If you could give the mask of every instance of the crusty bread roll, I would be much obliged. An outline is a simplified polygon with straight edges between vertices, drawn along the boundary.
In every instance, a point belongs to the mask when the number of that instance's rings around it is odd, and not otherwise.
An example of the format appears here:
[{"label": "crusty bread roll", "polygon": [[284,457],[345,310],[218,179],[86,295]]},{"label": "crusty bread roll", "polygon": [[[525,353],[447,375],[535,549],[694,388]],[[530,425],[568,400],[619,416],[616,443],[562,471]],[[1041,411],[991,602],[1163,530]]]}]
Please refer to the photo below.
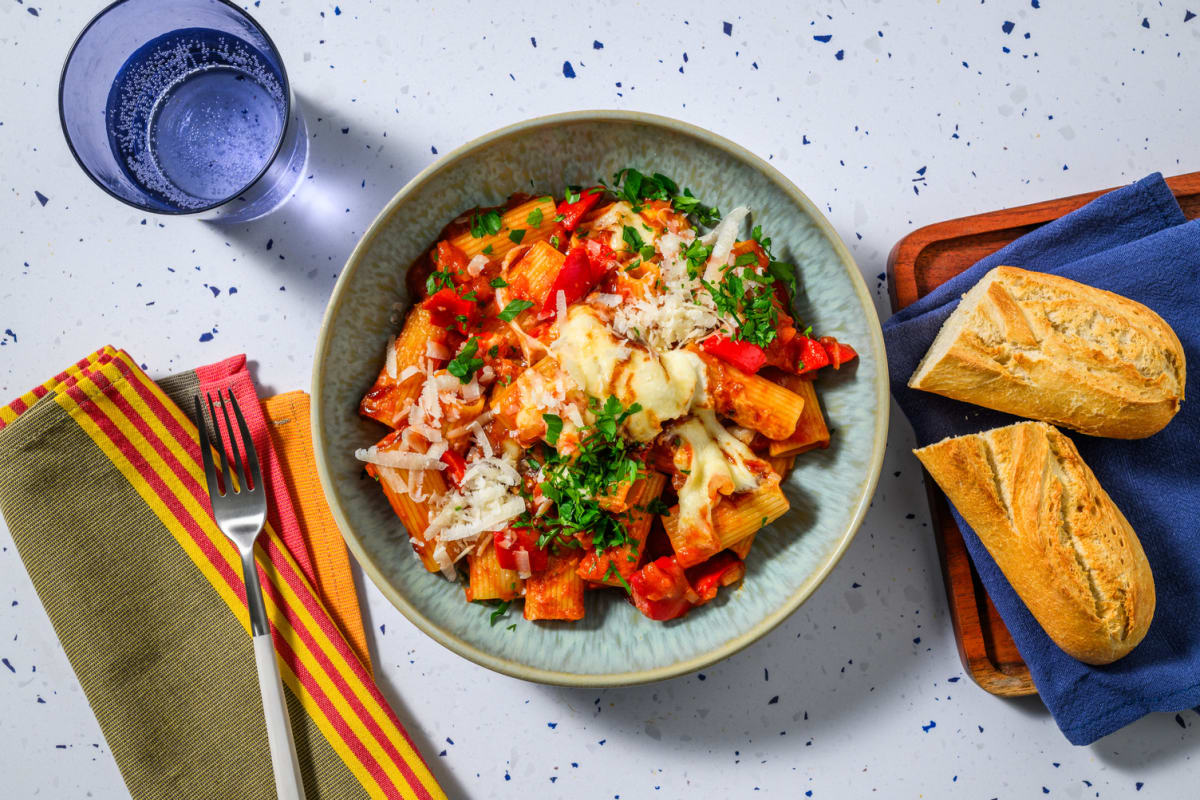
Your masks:
[{"label": "crusty bread roll", "polygon": [[1051,425],[1038,422],[1024,422],[976,434],[949,438],[914,452],[984,544],[1018,595],[1052,640],[1072,657],[1090,664],[1107,664],[1124,656],[1141,641],[1149,627],[1157,600],[1150,567],[1135,532],[1079,455],[1072,441]]},{"label": "crusty bread roll", "polygon": [[1185,356],[1176,334],[1155,312],[1133,300],[1057,276],[1004,266],[993,268],[968,292],[946,322],[909,382],[911,387],[1020,416],[1042,420],[1091,435],[1128,439],[1144,438],[1161,430],[1173,418],[1184,398]]}]

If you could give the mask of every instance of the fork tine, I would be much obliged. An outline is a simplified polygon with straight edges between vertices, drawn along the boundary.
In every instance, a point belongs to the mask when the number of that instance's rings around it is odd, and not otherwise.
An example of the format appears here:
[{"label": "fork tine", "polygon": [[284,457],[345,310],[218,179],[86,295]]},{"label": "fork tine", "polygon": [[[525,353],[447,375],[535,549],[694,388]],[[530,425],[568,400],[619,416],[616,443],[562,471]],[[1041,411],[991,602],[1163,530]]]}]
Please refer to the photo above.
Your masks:
[{"label": "fork tine", "polygon": [[234,395],[231,390],[227,390],[239,427],[242,439],[246,452],[246,459],[253,481],[254,490],[258,489],[262,484],[260,467],[253,441],[247,424]]},{"label": "fork tine", "polygon": [[[248,491],[247,474],[243,467],[242,458],[237,436],[230,418],[228,406],[218,390],[218,399],[221,403],[225,423],[229,438],[229,442],[235,465],[235,474],[238,480],[238,492]],[[232,391],[228,389],[230,398],[233,398]]]},{"label": "fork tine", "polygon": [[224,478],[225,494],[230,494],[234,491],[229,468],[228,459],[225,452],[225,446],[220,424],[219,419],[216,413],[211,394],[207,394],[208,403],[213,425],[213,429],[215,434],[219,459],[222,472]]},{"label": "fork tine", "polygon": [[194,395],[196,421],[199,434],[201,454],[205,472],[207,486],[210,496],[219,496],[219,486],[208,437],[207,424],[199,395]]}]

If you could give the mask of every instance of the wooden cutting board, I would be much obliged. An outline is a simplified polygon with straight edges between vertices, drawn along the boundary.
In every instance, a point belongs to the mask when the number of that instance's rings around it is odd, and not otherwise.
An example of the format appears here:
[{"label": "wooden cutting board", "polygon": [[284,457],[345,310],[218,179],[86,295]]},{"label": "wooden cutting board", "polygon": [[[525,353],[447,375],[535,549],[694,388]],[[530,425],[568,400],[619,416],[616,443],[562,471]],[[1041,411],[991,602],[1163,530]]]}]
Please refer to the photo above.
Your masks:
[{"label": "wooden cutting board", "polygon": [[[1080,207],[1111,189],[1104,190],[942,222],[918,229],[896,243],[889,256],[887,265],[892,311],[899,311],[980,260],[1025,234]],[[953,627],[961,660],[970,677],[989,693],[1005,696],[1023,696],[1037,693],[1028,670],[973,567],[944,495],[927,474],[925,481]],[[1166,179],[1188,219],[1200,218],[1200,171]]]}]

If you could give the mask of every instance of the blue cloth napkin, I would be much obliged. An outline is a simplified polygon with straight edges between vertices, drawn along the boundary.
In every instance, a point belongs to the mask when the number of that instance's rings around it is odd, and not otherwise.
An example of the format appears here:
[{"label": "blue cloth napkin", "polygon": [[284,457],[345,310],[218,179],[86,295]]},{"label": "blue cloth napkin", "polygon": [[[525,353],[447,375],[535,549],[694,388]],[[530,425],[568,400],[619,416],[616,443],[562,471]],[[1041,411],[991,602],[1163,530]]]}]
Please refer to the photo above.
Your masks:
[{"label": "blue cloth napkin", "polygon": [[[1041,696],[1063,733],[1075,745],[1089,744],[1152,711],[1177,711],[1200,704],[1200,489],[1200,403],[1190,399],[1164,431],[1146,439],[1131,441],[1097,438],[1065,431],[1139,536],[1153,572],[1157,596],[1156,612],[1145,640],[1126,657],[1106,667],[1087,666],[1065,654],[1046,636],[968,525],[953,512],[980,577],[1015,640]],[[908,388],[907,381],[964,292],[994,266],[1009,265],[1056,274],[1135,299],[1157,312],[1177,332],[1192,370],[1200,366],[1200,219],[1188,223],[1160,174],[1156,174],[1100,197],[1084,207],[1013,242],[889,319],[883,327],[893,396],[911,422],[920,445],[1012,423],[1015,417]]]}]

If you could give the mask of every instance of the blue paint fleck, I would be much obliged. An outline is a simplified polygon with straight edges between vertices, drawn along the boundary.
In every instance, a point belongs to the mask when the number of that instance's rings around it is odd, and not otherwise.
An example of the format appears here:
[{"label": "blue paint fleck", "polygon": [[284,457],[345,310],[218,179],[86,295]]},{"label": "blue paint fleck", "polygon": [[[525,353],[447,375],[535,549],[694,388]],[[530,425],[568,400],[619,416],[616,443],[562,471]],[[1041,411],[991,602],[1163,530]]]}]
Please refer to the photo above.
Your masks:
[{"label": "blue paint fleck", "polygon": [[576,74],[570,61],[564,61],[562,71],[564,77],[570,79],[575,79]]},{"label": "blue paint fleck", "polygon": [[530,39],[531,43],[534,48],[538,47],[537,46],[536,38],[531,36]]},{"label": "blue paint fleck", "polygon": [[775,696],[774,696],[768,701],[768,705],[777,704],[779,701],[779,696],[777,695]]},{"label": "blue paint fleck", "polygon": [[446,739],[447,744],[453,745],[455,744],[453,740],[448,737]]},{"label": "blue paint fleck", "polygon": [[723,22],[723,33],[727,36],[732,36],[732,24],[729,22]]},{"label": "blue paint fleck", "polygon": [[342,14],[341,10],[339,6],[335,6],[334,11],[335,16],[340,15]]},{"label": "blue paint fleck", "polygon": [[508,771],[509,770],[506,770],[504,776],[505,781],[511,781],[511,776]]},{"label": "blue paint fleck", "polygon": [[853,582],[851,588],[861,588],[861,584],[857,582]]},{"label": "blue paint fleck", "polygon": [[550,729],[556,729],[558,723],[554,722],[548,722],[547,725]]},{"label": "blue paint fleck", "polygon": [[265,248],[268,252],[269,251],[273,248],[273,238],[269,238]]},{"label": "blue paint fleck", "polygon": [[436,146],[431,146],[431,153],[435,155],[439,154],[438,153]]},{"label": "blue paint fleck", "polygon": [[840,50],[835,53],[835,59],[839,61],[844,60],[844,50]]},{"label": "blue paint fleck", "polygon": [[807,145],[811,143],[809,139],[808,139],[806,135],[802,134],[802,145]]},{"label": "blue paint fleck", "polygon": [[1148,29],[1150,28],[1150,24],[1147,18],[1144,17],[1141,23],[1142,27]]},{"label": "blue paint fleck", "polygon": [[36,697],[36,702],[39,704],[46,704],[46,702],[40,695]]},{"label": "blue paint fleck", "polygon": [[208,286],[214,297],[219,296],[220,292],[220,288],[213,286]]},{"label": "blue paint fleck", "polygon": [[231,286],[227,291],[229,295],[232,295],[237,293],[238,291],[237,287]]},{"label": "blue paint fleck", "polygon": [[29,14],[30,14],[36,17],[40,15],[37,9],[30,6],[27,10]]},{"label": "blue paint fleck", "polygon": [[932,720],[928,725],[922,725],[921,727],[924,732],[928,733],[932,728],[936,727],[936,722]]},{"label": "blue paint fleck", "polygon": [[957,676],[953,676],[955,677],[947,678],[948,682],[955,683],[959,681],[961,677]]},{"label": "blue paint fleck", "polygon": [[447,751],[443,749],[438,753],[439,757],[446,757],[447,753]]},{"label": "blue paint fleck", "polygon": [[706,675],[700,672],[697,676],[700,681],[702,681],[706,680]]},{"label": "blue paint fleck", "polygon": [[557,779],[557,777],[555,776],[551,776],[549,779],[551,783],[555,783]]},{"label": "blue paint fleck", "polygon": [[1136,791],[1141,791],[1144,785],[1144,783],[1140,781],[1139,781],[1135,783],[1135,787]]},{"label": "blue paint fleck", "polygon": [[4,332],[9,337],[11,337],[14,343],[18,341],[18,337],[12,329],[6,328]]},{"label": "blue paint fleck", "polygon": [[35,196],[37,200],[38,200],[42,207],[45,207],[49,200],[50,199],[39,191],[35,190]]},{"label": "blue paint fleck", "polygon": [[8,668],[11,672],[15,674],[16,672],[15,668],[12,665],[9,660],[5,656],[5,658],[0,659],[4,666]]},{"label": "blue paint fleck", "polygon": [[1031,4],[1034,9],[1040,9],[1040,0],[1031,0]]},{"label": "blue paint fleck", "polygon": [[604,44],[598,40],[593,40],[593,50],[599,50],[604,48]]},{"label": "blue paint fleck", "polygon": [[349,127],[345,127],[341,128],[342,135],[346,135],[349,133],[350,129]]},{"label": "blue paint fleck", "polygon": [[1050,791],[1047,787],[1043,786],[1042,789],[1043,794],[1048,794],[1051,792]]},{"label": "blue paint fleck", "polygon": [[210,332],[206,332],[201,334],[199,338],[199,342],[204,343],[212,341],[214,337],[213,333]]},{"label": "blue paint fleck", "polygon": [[1002,25],[1002,31],[1006,34],[1011,34],[1015,27],[1015,23],[1011,21],[1005,21]]},{"label": "blue paint fleck", "polygon": [[813,38],[816,42],[826,43],[830,42],[832,38],[832,34],[826,34],[822,35],[814,35]]},{"label": "blue paint fleck", "polygon": [[380,624],[379,628],[380,630],[381,635],[385,635],[386,633],[386,624]]},{"label": "blue paint fleck", "polygon": [[1189,10],[1185,10],[1185,16],[1184,21],[1185,23],[1196,17],[1197,15]]}]

